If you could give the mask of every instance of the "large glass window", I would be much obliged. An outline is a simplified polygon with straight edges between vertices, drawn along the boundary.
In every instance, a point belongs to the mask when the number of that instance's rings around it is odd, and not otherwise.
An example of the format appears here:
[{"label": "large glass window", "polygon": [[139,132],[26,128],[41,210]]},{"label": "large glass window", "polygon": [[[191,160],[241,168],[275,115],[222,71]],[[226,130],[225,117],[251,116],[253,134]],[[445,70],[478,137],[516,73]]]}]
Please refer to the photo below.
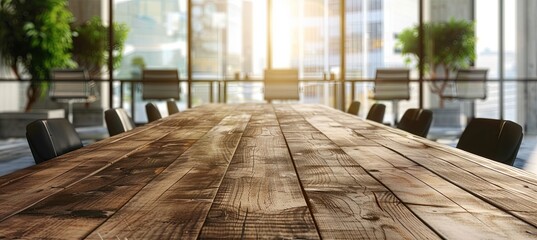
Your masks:
[{"label": "large glass window", "polygon": [[252,0],[192,0],[192,75],[194,80],[213,79],[223,79],[251,77],[261,75],[266,65],[266,13],[266,1]]},{"label": "large glass window", "polygon": [[493,80],[487,84],[488,91],[486,100],[480,100],[476,101],[476,116],[490,118],[499,118],[499,95],[500,85],[498,80],[501,78],[500,73],[499,53],[500,51],[499,27],[491,27],[491,23],[495,26],[499,26],[499,0],[475,0],[475,16],[476,36],[477,40],[476,45],[476,55],[475,67],[488,69],[488,79]]},{"label": "large glass window", "polygon": [[[374,79],[377,68],[409,68],[416,72],[418,62],[414,61],[406,62],[407,58],[415,61],[416,57],[402,55],[398,42],[399,35],[402,31],[413,28],[418,25],[419,0],[387,0],[383,1],[371,0],[347,0],[345,10],[346,28],[345,47],[346,67],[346,79]],[[351,100],[351,94],[347,93],[347,104],[354,100],[359,100],[362,104],[362,115],[365,115],[370,105],[374,103],[371,99],[373,86],[372,82],[371,83],[355,84],[354,91],[355,98]],[[394,119],[393,112],[393,107],[397,107],[403,110],[418,105],[418,85],[413,84],[411,90],[411,101],[401,101],[395,106],[390,102],[384,102],[387,106],[386,119]]]},{"label": "large glass window", "polygon": [[181,78],[186,78],[187,74],[186,68],[187,52],[187,0],[147,0],[125,1],[116,0],[114,3],[114,18],[116,22],[125,23],[129,26],[129,32],[125,48],[123,63],[117,72],[116,78],[126,78],[137,77],[138,71],[138,63],[142,60],[147,68],[175,68],[179,70]]},{"label": "large glass window", "polygon": [[[114,20],[119,23],[125,23],[129,28],[128,37],[126,41],[123,61],[119,69],[116,70],[115,76],[119,79],[141,79],[141,66],[145,65],[145,68],[174,69],[178,69],[181,79],[187,79],[187,0],[136,0],[130,1],[114,0]],[[138,122],[144,122],[146,118],[144,107],[145,102],[141,100],[140,84],[133,84],[132,87],[124,85],[125,95],[134,98],[134,106],[129,106],[130,101],[126,97],[124,108],[134,111],[134,120]],[[185,100],[186,84],[183,84],[181,102],[182,108],[186,107]],[[164,103],[159,103],[159,108],[166,113]]]},{"label": "large glass window", "polygon": [[340,4],[340,0],[298,0],[294,1],[282,0],[272,0],[272,7],[273,12],[272,29],[272,68],[298,68],[301,78],[326,79],[330,78],[330,73],[334,79],[339,74],[340,64],[340,13],[339,15]]},{"label": "large glass window", "polygon": [[511,120],[517,122],[523,122],[518,115],[520,110],[516,107],[522,104],[521,98],[522,94],[519,94],[520,88],[524,84],[513,81],[518,77],[517,72],[517,66],[518,68],[516,51],[517,45],[517,39],[516,8],[517,0],[504,0],[504,6],[503,10],[504,18],[504,54],[503,61],[505,83],[504,84],[504,119]]}]

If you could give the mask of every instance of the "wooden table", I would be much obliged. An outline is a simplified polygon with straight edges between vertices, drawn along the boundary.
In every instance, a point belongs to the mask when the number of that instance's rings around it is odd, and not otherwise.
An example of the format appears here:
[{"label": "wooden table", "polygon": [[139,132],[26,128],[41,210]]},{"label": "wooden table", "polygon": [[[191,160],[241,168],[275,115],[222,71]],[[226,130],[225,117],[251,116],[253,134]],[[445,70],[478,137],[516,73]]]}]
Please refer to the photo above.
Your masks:
[{"label": "wooden table", "polygon": [[210,238],[227,238],[382,239],[386,238],[423,239],[523,239],[537,238],[537,179],[535,175],[381,125],[320,105],[288,105],[246,104],[242,105],[206,105],[171,116],[131,131],[99,142],[44,163],[0,178],[0,238],[179,239]]}]

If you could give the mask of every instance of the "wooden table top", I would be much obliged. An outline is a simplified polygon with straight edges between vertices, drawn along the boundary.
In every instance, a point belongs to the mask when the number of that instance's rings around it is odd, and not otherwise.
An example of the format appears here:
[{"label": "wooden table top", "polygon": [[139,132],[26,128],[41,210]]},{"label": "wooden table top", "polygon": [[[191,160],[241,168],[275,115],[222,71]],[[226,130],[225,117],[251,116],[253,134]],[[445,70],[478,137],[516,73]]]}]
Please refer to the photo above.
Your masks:
[{"label": "wooden table top", "polygon": [[0,238],[123,239],[266,238],[346,239],[522,239],[537,238],[537,177],[530,173],[486,159],[320,105],[258,104],[226,105],[213,104],[197,107],[90,145],[47,162],[0,177]]}]

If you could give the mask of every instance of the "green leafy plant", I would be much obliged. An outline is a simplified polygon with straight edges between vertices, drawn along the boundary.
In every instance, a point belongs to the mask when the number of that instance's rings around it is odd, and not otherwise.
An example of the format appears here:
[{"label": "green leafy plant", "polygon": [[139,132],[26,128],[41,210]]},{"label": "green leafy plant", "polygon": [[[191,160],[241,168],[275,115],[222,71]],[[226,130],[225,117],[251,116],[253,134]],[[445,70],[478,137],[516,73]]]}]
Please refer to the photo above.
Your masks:
[{"label": "green leafy plant", "polygon": [[24,110],[29,111],[42,92],[46,91],[50,70],[54,68],[59,68],[73,66],[71,59],[70,49],[72,44],[70,25],[72,18],[71,12],[67,9],[65,0],[41,0],[37,1],[25,0],[0,0],[0,60],[4,64],[10,66],[17,77],[20,80],[23,73],[28,74],[32,80],[26,92],[28,102]]},{"label": "green leafy plant", "polygon": [[[109,57],[109,49],[108,26],[103,25],[103,21],[98,17],[95,17],[85,23],[73,29],[73,51],[72,49],[73,58],[80,66],[86,68],[93,77],[98,76],[102,73],[103,67],[107,64]],[[114,23],[114,34],[112,46],[113,50],[113,65],[114,69],[120,66],[123,56],[124,43],[125,43],[129,30],[128,26],[125,24]]]},{"label": "green leafy plant", "polygon": [[143,57],[137,56],[132,59],[131,64],[132,65],[140,69],[141,70],[145,69],[146,66],[145,61]]},{"label": "green leafy plant", "polygon": [[[443,107],[444,93],[448,84],[450,73],[459,69],[469,67],[470,63],[474,61],[476,56],[475,49],[476,38],[474,28],[474,23],[468,21],[451,19],[447,22],[429,23],[423,23],[424,33],[424,55],[425,71],[429,73],[431,80],[431,91],[440,97],[440,105]],[[397,45],[401,50],[402,54],[406,56],[407,63],[415,62],[417,66],[419,59],[419,40],[418,36],[419,26],[415,26],[404,30],[398,35],[398,41]],[[444,76],[437,76],[437,72],[440,68],[443,72]]]}]

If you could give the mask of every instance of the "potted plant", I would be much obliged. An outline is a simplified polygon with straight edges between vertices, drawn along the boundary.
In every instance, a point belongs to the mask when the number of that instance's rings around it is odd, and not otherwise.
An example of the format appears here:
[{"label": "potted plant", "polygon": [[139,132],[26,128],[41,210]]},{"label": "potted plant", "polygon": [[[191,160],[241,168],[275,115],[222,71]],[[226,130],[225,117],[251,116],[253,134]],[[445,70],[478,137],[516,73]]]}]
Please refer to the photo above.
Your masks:
[{"label": "potted plant", "polygon": [[132,58],[131,64],[133,67],[132,71],[131,72],[132,77],[136,79],[141,79],[141,75],[146,66],[144,58],[140,56],[137,56]]},{"label": "potted plant", "polygon": [[[93,17],[92,19],[79,26],[73,28],[73,47],[72,51],[73,59],[77,62],[80,67],[86,68],[92,77],[99,78],[103,71],[103,67],[107,64],[108,60],[109,39],[108,36],[108,26],[104,26],[100,17]],[[112,46],[113,50],[113,66],[115,70],[121,63],[123,55],[124,44],[126,40],[129,30],[127,25],[125,24],[114,23],[114,34]]]},{"label": "potted plant", "polygon": [[[450,19],[449,21],[445,22],[423,23],[424,35],[424,63],[425,71],[429,73],[431,80],[430,88],[432,93],[437,94],[440,100],[440,107],[443,108],[444,104],[446,87],[448,87],[448,81],[450,77],[450,73],[462,68],[467,68],[476,58],[475,47],[476,39],[474,31],[474,23],[470,21]],[[398,35],[398,47],[406,58],[407,63],[415,62],[416,66],[419,61],[419,37],[418,39],[419,26],[415,26],[404,30]],[[439,74],[443,72],[443,76]]]},{"label": "potted plant", "polygon": [[13,0],[0,0],[0,61],[10,67],[18,79],[22,80],[22,74],[26,74],[31,78],[31,82],[27,89],[27,100],[25,111],[29,111],[40,95],[47,90],[49,74],[51,69],[73,66],[74,64],[71,59],[70,49],[72,45],[70,25],[72,18],[71,12],[67,9],[65,0],[41,0],[37,1]]}]

